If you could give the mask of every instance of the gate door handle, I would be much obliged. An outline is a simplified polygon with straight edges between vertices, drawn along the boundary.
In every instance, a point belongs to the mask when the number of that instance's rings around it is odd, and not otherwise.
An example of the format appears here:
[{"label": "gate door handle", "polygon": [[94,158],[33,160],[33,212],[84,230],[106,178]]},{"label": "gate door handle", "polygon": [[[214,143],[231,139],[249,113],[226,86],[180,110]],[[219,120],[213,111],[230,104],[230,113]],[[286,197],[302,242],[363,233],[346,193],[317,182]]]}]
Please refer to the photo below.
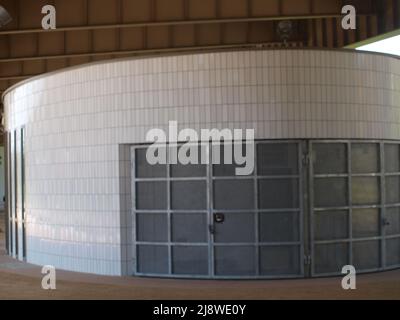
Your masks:
[{"label": "gate door handle", "polygon": [[382,223],[383,221],[383,226],[389,226],[390,224],[390,223],[386,218],[384,219],[383,219]]},{"label": "gate door handle", "polygon": [[215,228],[211,223],[209,226],[209,231],[211,234],[215,234]]}]

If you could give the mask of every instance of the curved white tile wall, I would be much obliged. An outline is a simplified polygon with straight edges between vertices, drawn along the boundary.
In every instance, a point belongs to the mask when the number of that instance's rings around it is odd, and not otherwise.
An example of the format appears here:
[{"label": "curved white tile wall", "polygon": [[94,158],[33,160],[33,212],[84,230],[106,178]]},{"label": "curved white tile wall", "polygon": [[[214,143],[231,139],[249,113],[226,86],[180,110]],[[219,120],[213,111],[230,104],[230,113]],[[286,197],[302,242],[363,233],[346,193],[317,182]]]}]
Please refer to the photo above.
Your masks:
[{"label": "curved white tile wall", "polygon": [[144,142],[147,131],[152,128],[167,128],[169,120],[177,120],[181,128],[254,128],[258,139],[330,138],[400,139],[400,61],[392,57],[357,52],[300,50],[274,51],[238,51],[111,61],[73,68],[32,79],[9,90],[4,97],[6,130],[10,131],[25,125],[26,135],[25,159],[26,169],[27,261],[36,264],[51,264],[59,268],[110,275],[129,274],[130,242],[126,236],[128,211],[129,156],[122,145]]}]

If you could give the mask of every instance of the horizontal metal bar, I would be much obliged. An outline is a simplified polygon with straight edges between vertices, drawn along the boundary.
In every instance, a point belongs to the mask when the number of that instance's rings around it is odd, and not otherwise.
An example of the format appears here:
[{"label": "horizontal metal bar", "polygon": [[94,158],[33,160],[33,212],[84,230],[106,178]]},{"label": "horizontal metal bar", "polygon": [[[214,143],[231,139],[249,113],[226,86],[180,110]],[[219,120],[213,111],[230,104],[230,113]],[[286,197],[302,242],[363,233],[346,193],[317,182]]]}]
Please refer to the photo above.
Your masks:
[{"label": "horizontal metal bar", "polygon": [[385,174],[381,173],[352,173],[351,176],[354,177],[381,177]]},{"label": "horizontal metal bar", "polygon": [[[139,182],[151,182],[174,181],[201,181],[208,180],[208,177],[204,176],[205,177],[170,177],[169,180],[165,177],[143,178],[135,178],[134,181]],[[250,175],[248,176],[214,176],[213,175],[212,180],[248,180],[253,179],[254,175]],[[300,177],[297,175],[283,175],[281,176],[276,175],[272,176],[256,176],[257,179],[273,180],[284,179],[297,179]]]},{"label": "horizontal metal bar", "polygon": [[153,178],[134,178],[134,181],[137,182],[165,182],[172,181],[170,182],[177,181],[207,181],[207,177],[205,176],[203,177],[169,177],[171,178],[164,177],[166,178],[162,177],[158,178],[159,177]]},{"label": "horizontal metal bar", "polygon": [[[314,272],[312,273],[312,277],[316,278],[321,277],[341,276],[343,276],[341,270],[337,272],[334,272],[320,273]],[[367,269],[357,269],[357,274],[362,274],[374,272],[390,270],[395,269],[397,268],[385,268],[379,267],[381,268]]]},{"label": "horizontal metal bar", "polygon": [[[24,75],[8,76],[4,76],[0,77],[0,81],[15,80],[21,80],[26,79],[30,77],[37,75],[35,74],[31,75]],[[0,93],[5,92],[3,91],[4,90],[0,91]]]},{"label": "horizontal metal bar", "polygon": [[[167,209],[151,210],[149,210],[133,209],[133,213],[141,214],[152,213],[167,214]],[[171,213],[183,213],[188,214],[201,213],[205,214],[209,212],[208,211],[204,209],[202,211],[201,209],[197,210],[178,210],[170,209]]]},{"label": "horizontal metal bar", "polygon": [[364,242],[378,240],[382,240],[385,238],[382,234],[381,236],[372,237],[358,238],[351,238],[326,240],[314,240],[314,244],[318,244],[321,245],[326,244],[343,243]]},{"label": "horizontal metal bar", "polygon": [[[33,33],[56,32],[81,31],[92,30],[98,30],[130,28],[158,27],[163,26],[174,26],[208,24],[244,23],[273,21],[292,20],[301,20],[320,19],[339,18],[343,16],[340,14],[322,14],[318,15],[301,15],[279,16],[250,17],[244,18],[230,18],[208,19],[179,20],[165,21],[138,22],[132,23],[103,24],[93,25],[75,26],[63,27],[61,26],[56,29],[45,30],[42,28],[21,29],[5,30],[0,32],[0,35],[27,34]],[[358,14],[359,18],[361,16],[376,16],[373,14]]]},{"label": "horizontal metal bar", "polygon": [[215,242],[213,243],[214,247],[221,247],[240,246],[249,246],[256,247],[265,246],[263,247],[270,246],[292,246],[296,247],[301,245],[301,242],[297,241],[293,242],[261,242],[253,243],[255,242],[248,243],[236,242],[238,243],[231,242],[227,243],[219,242]]},{"label": "horizontal metal bar", "polygon": [[164,278],[183,279],[194,279],[205,280],[212,279],[229,280],[250,279],[248,280],[255,279],[253,280],[262,279],[292,279],[303,278],[304,276],[300,274],[289,275],[285,274],[273,275],[251,275],[253,276],[247,275],[231,275],[227,276],[209,275],[210,274],[204,275],[195,275],[173,274],[160,274],[148,273],[150,274],[142,273],[135,273],[132,275],[140,277]]},{"label": "horizontal metal bar", "polygon": [[319,212],[331,211],[348,210],[351,208],[354,209],[373,209],[392,208],[396,208],[400,207],[400,203],[393,203],[395,204],[375,205],[355,205],[351,206],[335,207],[313,208],[315,209],[312,210]]},{"label": "horizontal metal bar", "polygon": [[381,177],[386,174],[382,173],[352,173],[350,174],[344,173],[342,174],[316,174],[315,173],[314,178],[321,178],[319,179],[326,178],[348,178],[349,176],[356,177]]},{"label": "horizontal metal bar", "polygon": [[342,173],[344,174],[314,174],[314,178],[347,178],[349,175],[346,173]]},{"label": "horizontal metal bar", "polygon": [[358,242],[375,241],[373,240],[377,241],[377,240],[379,241],[384,239],[386,237],[383,235],[379,236],[371,237],[355,238],[354,235],[352,239],[353,244],[354,242]]},{"label": "horizontal metal bar", "polygon": [[[226,243],[222,242],[214,242],[213,245],[217,247],[223,247],[242,246],[240,247],[246,246],[250,247],[271,246],[300,246],[302,242],[297,241],[293,242],[257,242],[259,243],[251,242],[230,242]],[[155,246],[153,245],[164,246],[201,246],[208,247],[208,242],[200,242],[196,243],[186,242],[156,242],[136,241],[135,244],[136,245]]]},{"label": "horizontal metal bar", "polygon": [[212,175],[211,180],[216,181],[222,181],[239,180],[246,180],[253,181],[254,175],[243,176],[239,175],[237,176],[213,176]]},{"label": "horizontal metal bar", "polygon": [[348,210],[352,208],[353,209],[379,209],[383,207],[380,205],[352,205],[350,206],[332,207],[323,207],[313,208],[314,211],[320,212],[329,211],[333,211]]},{"label": "horizontal metal bar", "polygon": [[387,235],[386,234],[385,239],[395,239],[400,238],[400,234],[395,234],[393,235]]},{"label": "horizontal metal bar", "polygon": [[203,246],[208,248],[208,243],[206,242],[191,243],[185,242],[161,242],[159,241],[155,242],[137,241],[136,240],[135,245],[136,245],[155,246],[153,245],[162,246]]},{"label": "horizontal metal bar", "polygon": [[298,175],[257,175],[256,177],[259,179],[298,179],[301,177]]},{"label": "horizontal metal bar", "polygon": [[[347,143],[354,144],[369,144],[374,143],[378,144],[382,142],[388,141],[392,141],[391,140],[385,139],[382,140],[372,139],[354,138],[346,140],[332,138],[334,139],[312,139],[312,144],[325,144],[336,143],[349,144]],[[395,144],[397,140],[393,140]]]},{"label": "horizontal metal bar", "polygon": [[400,203],[395,203],[393,204],[388,204],[384,205],[384,207],[389,209],[392,208],[396,208],[400,207]]},{"label": "horizontal metal bar", "polygon": [[[265,209],[218,209],[212,208],[210,212],[222,212],[227,214],[232,213],[246,213],[250,214],[257,213],[295,213],[301,210],[298,208],[287,208]],[[204,209],[170,209],[171,213],[183,213],[187,214],[200,213],[209,213]],[[157,213],[166,214],[166,209],[132,209],[132,213],[146,214],[147,213]]]},{"label": "horizontal metal bar", "polygon": [[343,239],[325,240],[317,240],[319,241],[313,240],[313,244],[316,245],[332,244],[339,243],[351,243],[352,241],[352,239],[346,238],[348,239]]},{"label": "horizontal metal bar", "polygon": [[262,213],[290,213],[299,212],[302,210],[299,208],[278,208],[274,209],[258,209],[255,211]]},{"label": "horizontal metal bar", "polygon": [[327,207],[313,208],[313,211],[319,212],[332,211],[348,210],[352,207],[348,206],[343,206],[341,207]]}]

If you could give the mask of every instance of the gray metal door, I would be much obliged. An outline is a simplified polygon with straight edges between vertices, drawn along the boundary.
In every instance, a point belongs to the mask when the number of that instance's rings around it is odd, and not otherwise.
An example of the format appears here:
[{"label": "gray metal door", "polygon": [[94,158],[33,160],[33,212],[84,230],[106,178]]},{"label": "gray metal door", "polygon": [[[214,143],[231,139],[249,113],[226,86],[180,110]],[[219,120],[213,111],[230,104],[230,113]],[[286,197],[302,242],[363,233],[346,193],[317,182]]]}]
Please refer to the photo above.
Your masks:
[{"label": "gray metal door", "polygon": [[400,153],[399,144],[394,142],[370,141],[331,141],[313,141],[309,143],[311,161],[310,170],[310,216],[312,264],[312,276],[331,275],[341,274],[342,267],[346,265],[353,265],[358,272],[369,272],[393,268],[400,265],[400,162],[399,157]]},{"label": "gray metal door", "polygon": [[[147,147],[132,147],[133,170],[132,175],[134,234],[134,274],[141,275],[177,277],[222,278],[267,278],[304,277],[304,241],[303,186],[304,182],[303,147],[304,143],[296,141],[256,142],[255,149],[255,163],[253,172],[249,175],[237,176],[234,170],[238,167],[232,158],[232,164],[212,164],[213,156],[218,153],[223,157],[224,149],[204,143],[202,147],[209,158],[209,165],[185,165],[169,163],[168,165],[148,165],[145,156]],[[174,153],[176,150],[167,149],[166,154]]]},{"label": "gray metal door", "polygon": [[[219,278],[251,278],[304,277],[303,212],[302,187],[303,182],[302,149],[302,143],[294,141],[270,141],[268,142],[257,142],[255,146],[255,163],[253,173],[248,176],[235,176],[235,165],[213,165],[210,171],[211,189],[211,232],[212,276]],[[215,153],[213,146],[211,153]]]},{"label": "gray metal door", "polygon": [[196,165],[188,165],[174,164],[173,156],[180,148],[171,147],[159,151],[168,160],[166,165],[150,165],[146,158],[147,146],[140,146],[131,148],[132,174],[133,240],[134,274],[140,275],[176,277],[209,277],[210,273],[209,264],[210,249],[209,222],[209,181],[208,176],[209,166],[200,164]]}]

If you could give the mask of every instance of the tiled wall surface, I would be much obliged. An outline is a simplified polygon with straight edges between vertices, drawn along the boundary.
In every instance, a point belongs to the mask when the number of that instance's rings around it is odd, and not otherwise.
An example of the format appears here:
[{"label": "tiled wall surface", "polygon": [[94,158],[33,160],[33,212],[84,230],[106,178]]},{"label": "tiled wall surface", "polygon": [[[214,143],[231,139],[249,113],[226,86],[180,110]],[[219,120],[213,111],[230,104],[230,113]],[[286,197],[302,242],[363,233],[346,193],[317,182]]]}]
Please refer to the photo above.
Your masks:
[{"label": "tiled wall surface", "polygon": [[10,131],[25,125],[26,132],[25,149],[26,178],[25,203],[27,219],[27,261],[36,264],[50,264],[63,269],[111,275],[130,274],[129,200],[129,153],[123,145],[145,142],[146,131],[153,128],[168,128],[168,120],[177,120],[180,128],[227,128],[238,129],[254,128],[257,139],[322,138],[335,138],[400,139],[400,61],[392,57],[354,52],[305,50],[269,51],[260,50],[212,53],[115,61],[84,66],[59,72],[31,80],[9,91],[4,97],[6,129]]}]

